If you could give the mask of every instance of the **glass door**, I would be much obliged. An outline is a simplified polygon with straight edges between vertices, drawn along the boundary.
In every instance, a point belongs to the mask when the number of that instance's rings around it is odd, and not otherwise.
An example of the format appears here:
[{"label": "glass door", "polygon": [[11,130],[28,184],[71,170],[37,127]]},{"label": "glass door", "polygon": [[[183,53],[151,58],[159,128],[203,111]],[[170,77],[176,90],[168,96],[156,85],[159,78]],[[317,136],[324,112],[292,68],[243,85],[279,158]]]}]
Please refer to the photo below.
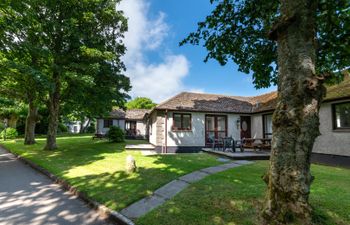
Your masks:
[{"label": "glass door", "polygon": [[206,141],[205,142],[207,146],[210,146],[212,142],[216,139],[216,140],[220,138],[228,136],[227,135],[227,117],[222,115],[206,115],[205,118],[205,137]]}]

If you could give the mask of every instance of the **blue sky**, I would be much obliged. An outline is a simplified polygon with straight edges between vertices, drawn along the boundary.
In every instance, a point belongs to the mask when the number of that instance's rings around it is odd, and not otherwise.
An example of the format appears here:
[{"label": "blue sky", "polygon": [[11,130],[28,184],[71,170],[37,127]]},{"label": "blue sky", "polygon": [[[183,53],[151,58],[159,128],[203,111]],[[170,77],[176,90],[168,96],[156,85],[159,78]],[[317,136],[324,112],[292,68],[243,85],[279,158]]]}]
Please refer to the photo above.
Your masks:
[{"label": "blue sky", "polygon": [[120,7],[129,19],[129,31],[126,35],[125,43],[128,49],[128,52],[124,60],[128,69],[127,74],[130,76],[133,89],[131,93],[132,97],[141,96],[149,97],[158,102],[162,101],[182,91],[189,91],[232,95],[251,96],[269,92],[275,90],[275,87],[264,89],[256,90],[251,81],[251,76],[237,71],[237,65],[231,62],[224,66],[219,65],[214,59],[206,63],[202,62],[206,55],[206,49],[201,46],[196,46],[186,45],[179,48],[179,42],[188,35],[191,31],[195,31],[197,27],[197,22],[204,20],[205,16],[211,12],[214,6],[210,4],[209,0],[123,0]]}]

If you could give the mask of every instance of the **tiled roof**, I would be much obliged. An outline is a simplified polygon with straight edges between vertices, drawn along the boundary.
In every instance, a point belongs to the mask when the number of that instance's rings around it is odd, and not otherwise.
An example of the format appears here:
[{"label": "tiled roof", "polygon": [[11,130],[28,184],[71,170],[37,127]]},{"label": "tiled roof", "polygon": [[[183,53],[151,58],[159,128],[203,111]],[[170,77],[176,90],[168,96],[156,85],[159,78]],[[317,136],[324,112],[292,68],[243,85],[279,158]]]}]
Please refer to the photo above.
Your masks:
[{"label": "tiled roof", "polygon": [[113,109],[109,114],[108,118],[123,119],[124,119],[126,114],[125,111],[124,111],[121,109]]},{"label": "tiled roof", "polygon": [[[183,92],[156,106],[155,109],[164,110],[191,111],[201,112],[236,113],[255,113],[274,110],[277,102],[277,91],[276,91],[265,94],[251,97],[231,96],[197,93]],[[339,84],[327,87],[327,94],[324,100],[327,101],[334,100],[346,97],[350,97],[350,76],[348,72],[346,73],[344,81]]]},{"label": "tiled roof", "polygon": [[251,110],[251,105],[248,101],[248,98],[242,97],[227,96],[221,95],[207,94],[195,93],[183,92],[166,101],[156,106],[156,109],[180,110],[187,111],[192,111],[215,112],[237,112],[245,113],[243,112],[249,113]]},{"label": "tiled roof", "polygon": [[349,71],[344,71],[344,80],[339,84],[334,85],[330,86],[327,87],[327,92],[326,96],[324,100],[327,101],[335,100],[338,99],[346,97],[350,97],[350,75]]},{"label": "tiled roof", "polygon": [[146,109],[132,109],[130,110],[126,110],[126,119],[135,120],[143,120],[143,119],[145,115],[145,114],[150,112],[150,110]]},{"label": "tiled roof", "polygon": [[254,112],[261,111],[260,108],[267,110],[274,109],[272,104],[277,94],[276,92],[272,92],[264,95],[252,97],[228,96],[211,94],[191,93],[187,92],[183,92],[170,99],[158,105],[155,109],[181,110],[186,111],[214,112],[246,113],[250,113]]},{"label": "tiled roof", "polygon": [[108,118],[118,119],[122,119],[139,120],[143,120],[145,114],[150,112],[150,110],[146,109],[134,109],[123,111],[125,110],[119,109],[113,109],[109,114]]}]

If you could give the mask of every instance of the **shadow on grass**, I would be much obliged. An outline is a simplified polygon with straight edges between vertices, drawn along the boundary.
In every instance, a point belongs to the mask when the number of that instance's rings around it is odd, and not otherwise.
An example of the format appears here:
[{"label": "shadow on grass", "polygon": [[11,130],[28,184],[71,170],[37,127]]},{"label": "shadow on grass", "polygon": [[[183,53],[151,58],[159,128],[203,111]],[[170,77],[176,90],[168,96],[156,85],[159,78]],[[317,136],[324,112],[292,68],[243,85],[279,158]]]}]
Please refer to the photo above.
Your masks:
[{"label": "shadow on grass", "polygon": [[[89,137],[62,137],[57,139],[58,143],[59,149],[54,151],[43,151],[44,140],[38,140],[38,144],[31,146],[24,146],[21,142],[13,143],[5,143],[6,147],[32,161],[67,181],[72,185],[78,188],[78,190],[113,209],[119,210],[136,201],[150,194],[155,190],[163,185],[180,176],[196,170],[218,164],[215,158],[204,154],[159,155],[149,156],[143,156],[139,151],[124,151],[125,143],[110,143],[104,140],[93,140]],[[128,174],[125,171],[125,159],[130,153],[134,156],[138,169],[136,173]],[[141,141],[128,141],[127,143],[139,143]]]}]

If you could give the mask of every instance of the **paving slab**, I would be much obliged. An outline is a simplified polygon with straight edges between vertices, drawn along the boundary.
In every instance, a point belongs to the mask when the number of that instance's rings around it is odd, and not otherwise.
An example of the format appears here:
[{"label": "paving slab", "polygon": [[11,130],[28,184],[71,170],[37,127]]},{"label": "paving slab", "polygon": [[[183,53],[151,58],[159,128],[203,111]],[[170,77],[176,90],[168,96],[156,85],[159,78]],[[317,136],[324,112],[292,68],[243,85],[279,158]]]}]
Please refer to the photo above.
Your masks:
[{"label": "paving slab", "polygon": [[207,176],[216,173],[240,166],[245,164],[249,164],[251,162],[244,160],[239,160],[239,164],[235,162],[224,164],[203,169],[190,173],[172,181],[167,184],[156,190],[152,196],[144,198],[122,210],[121,214],[131,219],[136,219],[144,215],[155,208],[161,205],[173,197],[192,183],[202,179]]},{"label": "paving slab", "polygon": [[243,160],[239,160],[235,161],[235,163],[243,165],[245,165],[255,163],[253,161]]},{"label": "paving slab", "polygon": [[193,172],[189,174],[183,176],[178,179],[189,183],[193,183],[204,178],[205,177],[209,175],[209,174],[204,172],[198,171],[194,171],[196,172]]},{"label": "paving slab", "polygon": [[221,165],[220,166],[216,166],[210,167],[203,169],[199,170],[206,173],[212,174],[220,172],[227,170],[227,168],[225,166]]},{"label": "paving slab", "polygon": [[234,162],[233,163],[229,163],[221,165],[221,167],[223,167],[229,169],[241,166],[242,165]]},{"label": "paving slab", "polygon": [[174,180],[172,181],[160,188],[155,191],[154,194],[158,195],[164,198],[165,199],[169,199],[173,197],[189,185],[190,184],[186,182],[181,180]]},{"label": "paving slab", "polygon": [[119,212],[122,214],[127,217],[131,219],[135,219],[140,217],[142,216],[153,209],[161,205],[167,200],[163,198],[163,197],[155,195],[154,195],[147,197],[136,202]]}]

